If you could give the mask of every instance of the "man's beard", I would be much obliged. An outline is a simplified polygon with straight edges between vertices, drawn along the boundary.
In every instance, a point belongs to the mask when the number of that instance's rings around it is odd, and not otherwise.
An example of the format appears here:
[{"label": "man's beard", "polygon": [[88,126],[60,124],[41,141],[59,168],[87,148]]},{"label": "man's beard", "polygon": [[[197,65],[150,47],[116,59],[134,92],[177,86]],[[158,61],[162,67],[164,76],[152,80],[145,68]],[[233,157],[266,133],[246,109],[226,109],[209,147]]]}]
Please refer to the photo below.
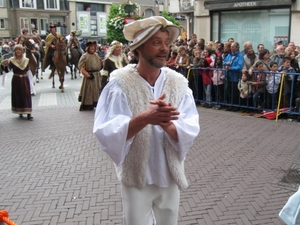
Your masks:
[{"label": "man's beard", "polygon": [[[158,68],[164,67],[166,65],[166,61],[167,57],[168,54],[164,52],[159,53],[153,56],[148,55],[145,51],[141,51],[141,57],[142,57],[152,66]],[[155,58],[159,56],[163,56],[165,58],[162,60],[157,58]]]}]

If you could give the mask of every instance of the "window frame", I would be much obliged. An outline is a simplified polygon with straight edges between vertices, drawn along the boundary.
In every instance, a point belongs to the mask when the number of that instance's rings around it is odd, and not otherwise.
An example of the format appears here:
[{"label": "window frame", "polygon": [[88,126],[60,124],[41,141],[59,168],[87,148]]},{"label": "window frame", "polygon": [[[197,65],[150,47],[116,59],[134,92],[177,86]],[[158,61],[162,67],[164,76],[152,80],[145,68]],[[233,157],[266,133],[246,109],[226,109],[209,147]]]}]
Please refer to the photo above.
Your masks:
[{"label": "window frame", "polygon": [[4,7],[4,0],[0,0],[0,7]]},{"label": "window frame", "polygon": [[[27,9],[25,8],[30,9],[37,9],[37,7],[36,0],[23,0],[19,0],[19,1],[20,8],[24,8]],[[29,2],[32,1],[31,2],[33,5],[33,7],[30,7],[24,6],[22,2],[25,1],[26,1],[26,3],[29,1]]]},{"label": "window frame", "polygon": [[[46,10],[60,10],[60,1],[58,0],[44,0],[44,5]],[[52,8],[48,7],[48,2],[52,2],[55,3],[56,1],[56,8]]]},{"label": "window frame", "polygon": [[[6,20],[8,20],[4,18],[0,18],[0,30],[2,30],[6,29]],[[1,19],[2,21],[3,19],[3,27],[1,27],[2,23]]]}]

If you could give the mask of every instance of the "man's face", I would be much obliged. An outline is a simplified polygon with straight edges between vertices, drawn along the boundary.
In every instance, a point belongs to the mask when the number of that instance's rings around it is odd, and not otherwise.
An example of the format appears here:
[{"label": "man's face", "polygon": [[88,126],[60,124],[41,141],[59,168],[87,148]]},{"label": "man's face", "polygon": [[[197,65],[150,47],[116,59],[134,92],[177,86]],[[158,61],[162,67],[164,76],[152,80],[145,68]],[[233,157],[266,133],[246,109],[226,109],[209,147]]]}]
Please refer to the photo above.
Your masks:
[{"label": "man's face", "polygon": [[238,51],[238,49],[236,43],[232,43],[231,46],[231,52],[234,53]]},{"label": "man's face", "polygon": [[295,46],[294,42],[291,42],[287,45],[290,47],[291,47],[294,51],[296,47]]},{"label": "man's face", "polygon": [[259,45],[258,50],[259,53],[261,51],[264,50],[264,45]]},{"label": "man's face", "polygon": [[277,45],[277,54],[280,55],[284,55],[285,47],[283,45],[279,45],[278,47]]},{"label": "man's face", "polygon": [[149,38],[146,42],[137,48],[140,57],[144,59],[150,65],[156,68],[160,68],[164,66],[165,66],[167,57],[169,52],[170,40],[168,32],[161,31],[157,31],[153,36]]}]

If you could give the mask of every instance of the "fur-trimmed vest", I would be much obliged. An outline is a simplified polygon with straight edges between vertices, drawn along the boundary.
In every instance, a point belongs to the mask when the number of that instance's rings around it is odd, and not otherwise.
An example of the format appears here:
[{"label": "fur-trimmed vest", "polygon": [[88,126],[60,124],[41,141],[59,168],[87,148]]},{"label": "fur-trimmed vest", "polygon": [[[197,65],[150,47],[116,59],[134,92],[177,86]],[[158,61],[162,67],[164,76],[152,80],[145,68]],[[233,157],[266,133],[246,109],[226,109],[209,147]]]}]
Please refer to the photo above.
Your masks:
[{"label": "fur-trimmed vest", "polygon": [[[138,133],[136,135],[128,153],[122,165],[117,168],[117,174],[119,179],[126,185],[138,188],[144,187],[146,183],[146,167],[148,163],[152,125],[147,125]],[[146,84],[144,84],[143,78],[140,76],[135,68],[136,64],[130,64],[125,67],[113,72],[110,76],[115,78],[123,91],[126,94],[130,110],[133,114],[133,118],[141,112],[149,108],[150,106],[150,100],[153,100],[150,91],[142,87]],[[165,73],[166,78],[162,92],[166,94],[165,102],[171,102],[174,107],[178,108],[179,105],[188,87],[188,82],[182,75],[168,68],[162,68]],[[184,162],[179,160],[179,156],[165,136],[164,139],[164,148],[168,166],[171,175],[180,189],[184,189],[188,187],[188,183],[184,171]]]}]

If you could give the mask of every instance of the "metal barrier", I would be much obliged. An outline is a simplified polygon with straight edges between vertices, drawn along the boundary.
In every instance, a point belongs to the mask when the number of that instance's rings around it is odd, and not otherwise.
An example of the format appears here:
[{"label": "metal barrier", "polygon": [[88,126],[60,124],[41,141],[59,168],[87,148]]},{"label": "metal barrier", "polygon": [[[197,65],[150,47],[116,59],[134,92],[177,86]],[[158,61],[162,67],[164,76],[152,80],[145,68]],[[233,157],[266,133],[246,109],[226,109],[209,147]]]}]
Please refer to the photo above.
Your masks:
[{"label": "metal barrier", "polygon": [[[225,107],[227,108],[232,107],[239,110],[254,110],[277,112],[277,114],[284,113],[300,116],[300,96],[296,96],[296,92],[299,92],[300,86],[300,74],[294,73],[288,73],[282,74],[271,72],[265,72],[253,71],[252,76],[247,73],[248,79],[248,90],[249,96],[242,98],[241,90],[238,86],[242,75],[242,71],[228,71],[224,69],[191,67],[182,73],[189,80],[189,86],[193,92],[196,103],[203,103],[210,106]],[[215,83],[211,80],[214,76],[218,76],[214,78]],[[264,83],[259,85],[255,82]],[[270,80],[268,85],[266,79]],[[278,79],[280,79],[279,85],[278,83]]]}]

